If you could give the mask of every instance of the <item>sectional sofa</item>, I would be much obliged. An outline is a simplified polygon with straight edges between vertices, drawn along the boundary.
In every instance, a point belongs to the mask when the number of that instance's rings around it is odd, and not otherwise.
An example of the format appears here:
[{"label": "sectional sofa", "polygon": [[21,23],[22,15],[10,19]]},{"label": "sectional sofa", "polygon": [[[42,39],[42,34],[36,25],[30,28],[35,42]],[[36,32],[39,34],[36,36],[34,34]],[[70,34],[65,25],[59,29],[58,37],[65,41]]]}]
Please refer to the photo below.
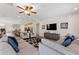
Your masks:
[{"label": "sectional sofa", "polygon": [[74,40],[71,45],[67,46],[69,47],[64,47],[62,44],[63,40],[64,42],[64,37],[61,37],[58,41],[50,40],[51,39],[42,38],[41,43],[39,43],[39,50],[41,53],[39,54],[49,55],[47,54],[56,55],[79,55],[79,40]]}]

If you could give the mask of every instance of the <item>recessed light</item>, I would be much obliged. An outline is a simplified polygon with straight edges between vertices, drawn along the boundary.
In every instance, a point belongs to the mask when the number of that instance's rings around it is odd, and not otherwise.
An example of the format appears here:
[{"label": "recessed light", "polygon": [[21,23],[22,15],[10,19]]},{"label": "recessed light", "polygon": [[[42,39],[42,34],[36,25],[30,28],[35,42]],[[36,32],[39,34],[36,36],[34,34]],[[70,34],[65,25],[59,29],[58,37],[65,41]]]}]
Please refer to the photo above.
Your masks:
[{"label": "recessed light", "polygon": [[74,8],[74,10],[77,10],[79,8]]}]

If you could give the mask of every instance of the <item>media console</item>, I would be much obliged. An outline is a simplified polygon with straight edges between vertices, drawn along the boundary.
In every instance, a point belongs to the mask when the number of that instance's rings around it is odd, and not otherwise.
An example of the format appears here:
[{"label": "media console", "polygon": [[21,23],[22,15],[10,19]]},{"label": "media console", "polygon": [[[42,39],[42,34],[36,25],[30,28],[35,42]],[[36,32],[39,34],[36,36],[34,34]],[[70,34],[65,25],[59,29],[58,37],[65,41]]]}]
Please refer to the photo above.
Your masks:
[{"label": "media console", "polygon": [[52,33],[46,32],[44,34],[44,38],[57,41],[58,40],[60,39],[60,35],[56,33]]}]

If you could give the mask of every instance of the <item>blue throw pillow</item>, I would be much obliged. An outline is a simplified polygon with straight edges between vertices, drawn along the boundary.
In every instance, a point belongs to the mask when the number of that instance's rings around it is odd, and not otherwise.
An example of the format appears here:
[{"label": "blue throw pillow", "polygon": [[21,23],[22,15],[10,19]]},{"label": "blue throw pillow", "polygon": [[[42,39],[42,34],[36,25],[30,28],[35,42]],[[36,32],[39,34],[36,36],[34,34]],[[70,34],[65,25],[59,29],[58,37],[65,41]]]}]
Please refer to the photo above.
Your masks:
[{"label": "blue throw pillow", "polygon": [[71,43],[72,42],[71,39],[68,39],[64,41],[63,44],[65,47],[69,46]]},{"label": "blue throw pillow", "polygon": [[15,37],[8,36],[8,38],[12,39],[15,43],[18,47],[18,43]]},{"label": "blue throw pillow", "polygon": [[15,51],[17,53],[20,51],[18,47],[14,41],[12,39],[8,38],[8,42]]}]

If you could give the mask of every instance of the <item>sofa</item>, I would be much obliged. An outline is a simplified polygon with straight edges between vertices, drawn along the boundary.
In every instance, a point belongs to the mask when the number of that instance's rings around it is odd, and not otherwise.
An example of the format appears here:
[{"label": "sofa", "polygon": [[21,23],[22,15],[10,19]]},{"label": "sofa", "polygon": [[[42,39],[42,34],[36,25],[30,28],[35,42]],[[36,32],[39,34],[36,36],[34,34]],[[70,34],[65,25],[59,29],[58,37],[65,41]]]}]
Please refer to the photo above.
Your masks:
[{"label": "sofa", "polygon": [[[39,43],[39,50],[40,54],[49,55],[49,54],[54,55],[77,55],[78,54],[77,51],[75,53],[74,49],[72,50],[71,51],[72,47],[70,49],[70,45],[69,47],[66,47],[62,46],[63,38],[61,42],[61,39],[57,41],[53,41],[45,38],[42,38],[41,43]],[[77,47],[76,47],[77,49],[79,48]],[[72,42],[72,44],[71,47],[73,44]]]},{"label": "sofa", "polygon": [[38,54],[38,50],[34,47],[19,37],[16,37],[16,39],[18,43],[18,47],[20,50],[17,54],[12,47],[11,46],[11,45],[6,42],[8,38],[7,37],[5,34],[0,40],[3,40],[3,42],[0,42],[0,55],[37,55]]}]

